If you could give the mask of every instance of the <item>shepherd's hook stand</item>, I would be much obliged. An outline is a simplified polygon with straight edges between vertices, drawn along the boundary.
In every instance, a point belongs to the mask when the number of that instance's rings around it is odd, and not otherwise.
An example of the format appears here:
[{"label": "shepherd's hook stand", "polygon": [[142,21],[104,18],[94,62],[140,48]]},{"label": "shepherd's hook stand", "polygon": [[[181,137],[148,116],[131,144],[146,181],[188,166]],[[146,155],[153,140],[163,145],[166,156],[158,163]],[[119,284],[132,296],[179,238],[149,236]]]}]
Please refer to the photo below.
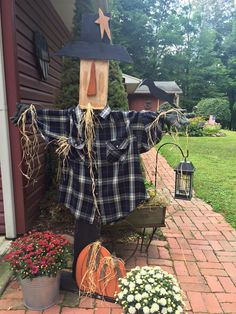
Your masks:
[{"label": "shepherd's hook stand", "polygon": [[[155,176],[155,191],[157,188],[157,178],[158,170],[157,172],[158,156],[159,152],[162,147],[166,145],[173,145],[177,147],[180,151],[185,162],[189,155],[189,151],[187,149],[186,156],[184,153],[182,149],[178,144],[170,142],[166,142],[168,143],[164,143],[157,149],[156,158]],[[158,227],[153,227],[153,229],[149,239],[148,243],[144,252],[147,253],[150,245],[152,241],[156,231],[157,231]],[[140,251],[142,252],[143,250],[145,234],[146,228],[143,228],[143,230],[141,238],[141,244]],[[134,253],[136,252],[137,248],[136,249]],[[133,253],[132,256],[134,255]]]}]

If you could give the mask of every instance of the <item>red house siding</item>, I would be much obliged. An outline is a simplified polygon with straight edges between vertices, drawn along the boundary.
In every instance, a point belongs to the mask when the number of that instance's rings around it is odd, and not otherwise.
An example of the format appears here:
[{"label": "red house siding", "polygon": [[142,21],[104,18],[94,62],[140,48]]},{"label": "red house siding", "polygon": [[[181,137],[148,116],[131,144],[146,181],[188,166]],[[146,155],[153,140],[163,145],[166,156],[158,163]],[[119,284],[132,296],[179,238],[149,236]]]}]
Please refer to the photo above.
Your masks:
[{"label": "red house siding", "polygon": [[[60,48],[69,38],[70,34],[49,0],[0,0],[3,31],[4,53],[7,93],[7,100],[10,117],[16,109],[15,105],[16,101],[28,103],[33,103],[41,106],[52,107],[54,103],[60,87],[60,77],[62,68],[61,59],[53,56],[53,53]],[[44,155],[45,151],[43,142],[41,142],[40,149],[40,159],[41,167],[34,182],[28,182],[21,174],[18,167],[21,160],[21,153],[19,132],[14,126],[10,125],[10,133],[12,157],[13,169],[14,191],[16,213],[17,233],[21,233],[25,232],[32,227],[32,222],[38,212],[38,204],[44,193]],[[48,81],[41,81],[35,59],[33,39],[34,31],[38,31],[42,33],[47,40],[51,57],[50,60]],[[0,226],[1,224],[1,215],[0,217]]]},{"label": "red house siding", "polygon": [[[55,102],[60,86],[60,77],[62,68],[61,59],[53,57],[53,53],[59,49],[69,38],[69,33],[61,20],[48,0],[16,0],[16,32],[17,54],[17,64],[19,76],[19,97],[21,102],[32,103],[43,106],[48,106],[52,107]],[[44,161],[45,148],[44,143],[41,141],[39,157],[42,166],[35,164],[36,172],[39,167],[39,171],[35,179],[36,182],[28,182],[25,178],[23,179],[24,187],[24,194],[26,229],[29,229],[33,220],[37,215],[39,202],[44,193]],[[33,35],[34,30],[42,33],[47,40],[51,57],[50,60],[49,73],[47,81],[41,81],[37,66],[34,52]]]},{"label": "red house siding", "polygon": [[130,110],[139,111],[145,110],[154,111],[154,112],[157,111],[158,101],[157,99],[149,95],[142,95],[138,94],[136,95],[132,94],[134,95],[129,95],[128,99],[129,103],[129,108]]},{"label": "red house siding", "polygon": [[156,112],[164,101],[158,99],[148,94],[129,94],[128,96],[129,108],[130,110],[139,111],[146,110]]}]

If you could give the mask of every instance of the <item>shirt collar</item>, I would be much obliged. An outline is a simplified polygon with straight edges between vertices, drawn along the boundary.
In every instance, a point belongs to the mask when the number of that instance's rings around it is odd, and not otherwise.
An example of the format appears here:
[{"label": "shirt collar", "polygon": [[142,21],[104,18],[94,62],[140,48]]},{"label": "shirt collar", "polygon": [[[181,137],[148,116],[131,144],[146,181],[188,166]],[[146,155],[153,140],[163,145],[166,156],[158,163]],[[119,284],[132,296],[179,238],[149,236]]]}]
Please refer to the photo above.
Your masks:
[{"label": "shirt collar", "polygon": [[[103,108],[105,109],[99,110],[99,113],[98,114],[101,118],[106,119],[106,117],[110,114],[111,110],[112,109],[108,106],[110,105],[105,105],[107,106]],[[80,105],[77,105],[75,111],[76,111],[76,115],[79,122],[81,119],[83,114],[83,110],[78,106]]]}]

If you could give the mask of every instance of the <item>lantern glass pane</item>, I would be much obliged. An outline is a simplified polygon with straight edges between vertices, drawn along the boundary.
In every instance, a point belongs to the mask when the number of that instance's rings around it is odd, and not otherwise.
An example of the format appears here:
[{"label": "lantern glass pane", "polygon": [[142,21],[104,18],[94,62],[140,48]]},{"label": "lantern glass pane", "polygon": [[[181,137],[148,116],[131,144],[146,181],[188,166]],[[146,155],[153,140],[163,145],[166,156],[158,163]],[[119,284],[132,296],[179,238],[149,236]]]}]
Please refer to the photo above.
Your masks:
[{"label": "lantern glass pane", "polygon": [[176,187],[176,194],[181,195],[179,196],[184,196],[188,197],[190,194],[191,183],[190,179],[190,175],[188,174],[179,173],[177,174]]}]

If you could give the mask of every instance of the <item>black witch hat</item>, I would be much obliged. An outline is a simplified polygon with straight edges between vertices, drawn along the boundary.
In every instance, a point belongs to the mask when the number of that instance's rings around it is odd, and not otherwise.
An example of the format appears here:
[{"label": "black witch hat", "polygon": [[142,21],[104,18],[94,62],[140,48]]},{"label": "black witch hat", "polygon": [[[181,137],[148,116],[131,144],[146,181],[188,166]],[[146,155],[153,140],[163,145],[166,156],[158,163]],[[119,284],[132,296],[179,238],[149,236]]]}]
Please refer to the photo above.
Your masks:
[{"label": "black witch hat", "polygon": [[123,61],[129,63],[133,62],[131,58],[126,49],[118,45],[112,44],[111,45],[110,23],[110,14],[104,14],[100,8],[99,10],[99,14],[82,14],[81,31],[81,36],[79,41],[72,41],[67,43],[63,48],[56,52],[56,55],[61,56],[67,56],[82,59],[105,60],[112,60]]}]

